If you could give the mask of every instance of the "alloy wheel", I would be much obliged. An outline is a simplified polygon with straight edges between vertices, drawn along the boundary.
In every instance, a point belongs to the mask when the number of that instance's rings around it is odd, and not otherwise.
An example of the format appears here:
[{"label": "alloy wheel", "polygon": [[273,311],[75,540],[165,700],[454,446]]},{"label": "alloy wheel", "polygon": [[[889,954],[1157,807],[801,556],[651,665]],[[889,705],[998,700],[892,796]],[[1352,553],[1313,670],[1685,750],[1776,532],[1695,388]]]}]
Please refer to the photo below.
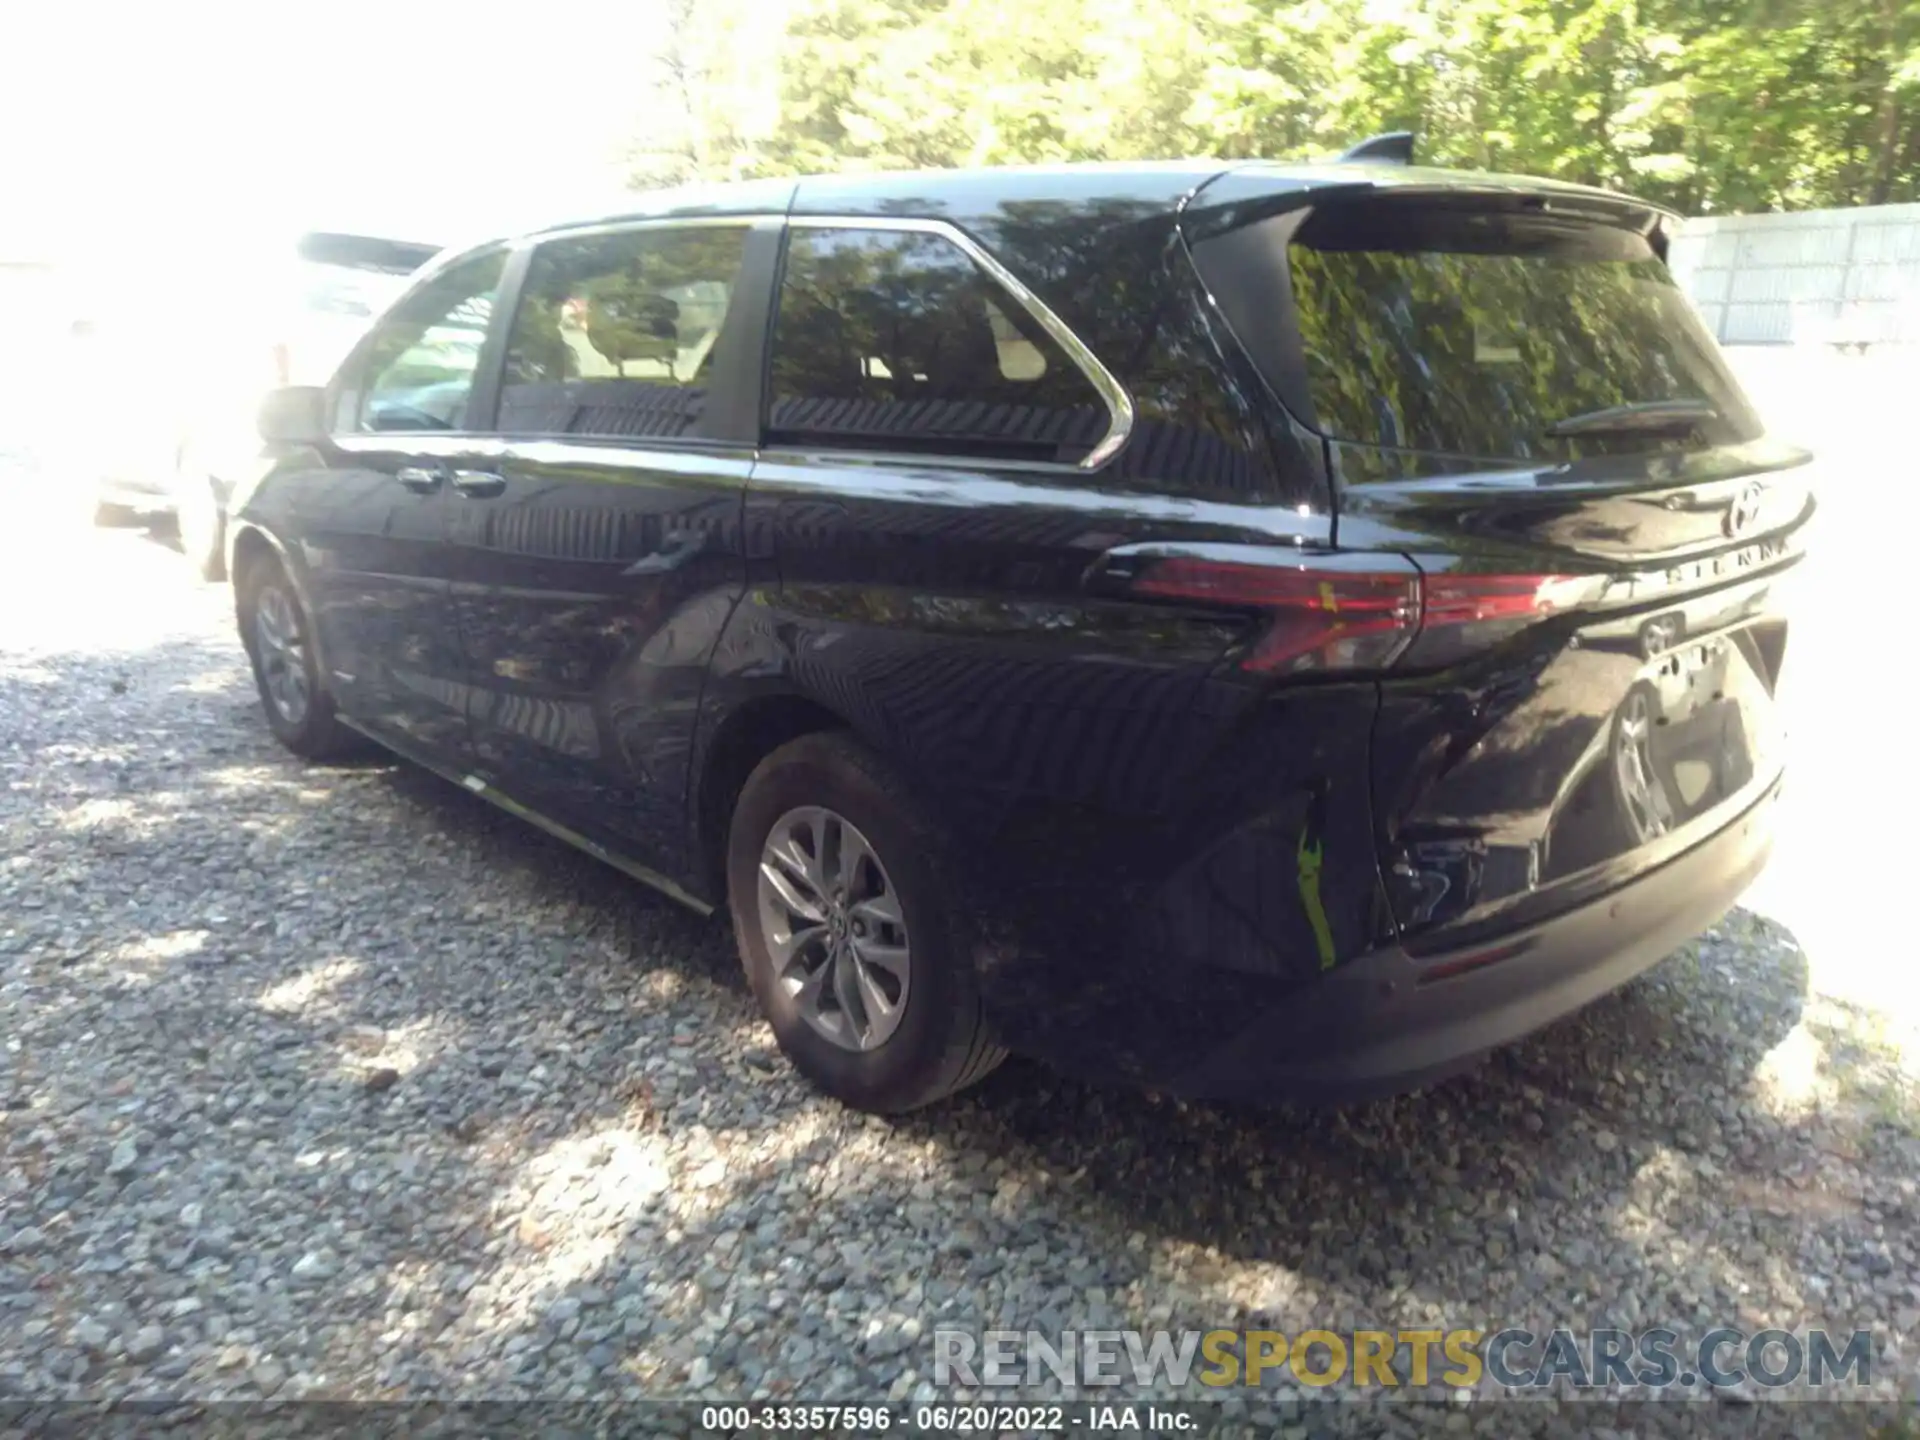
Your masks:
[{"label": "alloy wheel", "polygon": [[296,605],[283,587],[269,582],[257,592],[254,609],[254,638],[263,686],[270,704],[285,723],[296,727],[305,721],[310,702],[306,662],[305,639]]},{"label": "alloy wheel", "polygon": [[898,894],[874,847],[856,826],[831,809],[809,805],[788,811],[773,824],[763,848],[758,875],[758,914],[776,980],[809,1026],[842,1049],[867,1052],[887,1042],[903,1019],[911,980],[911,947]]}]

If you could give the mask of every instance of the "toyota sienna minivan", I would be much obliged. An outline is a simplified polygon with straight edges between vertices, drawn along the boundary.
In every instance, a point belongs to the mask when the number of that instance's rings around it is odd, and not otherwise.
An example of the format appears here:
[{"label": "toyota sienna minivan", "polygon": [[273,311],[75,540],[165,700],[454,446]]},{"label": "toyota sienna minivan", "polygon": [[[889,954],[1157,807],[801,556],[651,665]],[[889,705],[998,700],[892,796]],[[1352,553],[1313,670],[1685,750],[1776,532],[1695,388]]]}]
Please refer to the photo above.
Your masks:
[{"label": "toyota sienna minivan", "polygon": [[1771,441],[1663,263],[1675,216],[1601,189],[1398,164],[1387,146],[1341,164],[1182,162],[787,179],[636,197],[631,207],[441,256],[375,325],[324,388],[279,390],[261,411],[266,456],[237,496],[229,545],[239,624],[273,732],[308,758],[368,736],[698,909],[727,911],[754,994],[795,1067],[849,1105],[896,1112],[951,1094],[1017,1051],[1077,1072],[1191,1096],[1344,1099],[1425,1084],[1619,986],[1719,919],[1765,863],[1780,783],[1784,594],[1812,508],[1801,452]]}]

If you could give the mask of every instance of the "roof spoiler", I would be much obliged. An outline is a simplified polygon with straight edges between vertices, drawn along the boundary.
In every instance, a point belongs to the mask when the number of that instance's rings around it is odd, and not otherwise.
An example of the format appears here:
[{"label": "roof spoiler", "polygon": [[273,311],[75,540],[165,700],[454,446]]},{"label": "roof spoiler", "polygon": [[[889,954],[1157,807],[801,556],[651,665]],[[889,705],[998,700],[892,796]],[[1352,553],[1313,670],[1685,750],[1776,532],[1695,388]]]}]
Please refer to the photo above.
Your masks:
[{"label": "roof spoiler", "polygon": [[1412,165],[1415,137],[1412,131],[1394,131],[1373,136],[1348,149],[1337,158],[1341,162],[1372,162]]}]

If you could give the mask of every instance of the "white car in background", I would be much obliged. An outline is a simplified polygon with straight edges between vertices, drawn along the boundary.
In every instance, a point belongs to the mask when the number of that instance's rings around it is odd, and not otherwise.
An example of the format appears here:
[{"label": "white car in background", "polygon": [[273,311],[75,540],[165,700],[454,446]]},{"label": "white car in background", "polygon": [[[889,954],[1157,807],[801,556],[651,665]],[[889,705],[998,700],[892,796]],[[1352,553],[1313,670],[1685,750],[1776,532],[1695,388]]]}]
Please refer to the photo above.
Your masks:
[{"label": "white car in background", "polygon": [[74,323],[67,392],[75,407],[64,428],[72,443],[62,447],[91,486],[96,522],[113,524],[138,515],[173,514],[188,562],[206,579],[224,579],[224,517],[237,467],[256,454],[254,413],[263,394],[282,385],[323,384],[365,329],[440,248],[433,244],[347,232],[309,231],[265,254],[197,255],[166,261],[154,275],[124,263],[100,268],[80,288],[85,301]]}]

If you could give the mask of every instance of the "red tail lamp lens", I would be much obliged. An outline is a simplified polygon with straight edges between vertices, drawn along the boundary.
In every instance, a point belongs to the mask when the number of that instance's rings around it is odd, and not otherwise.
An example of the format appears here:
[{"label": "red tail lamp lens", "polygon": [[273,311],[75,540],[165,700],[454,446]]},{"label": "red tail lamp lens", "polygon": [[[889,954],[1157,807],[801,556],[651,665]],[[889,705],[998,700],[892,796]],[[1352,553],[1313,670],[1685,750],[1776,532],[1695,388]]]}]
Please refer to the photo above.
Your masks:
[{"label": "red tail lamp lens", "polygon": [[1402,659],[1408,667],[1443,668],[1494,647],[1541,619],[1581,607],[1590,596],[1592,582],[1588,577],[1532,574],[1468,574],[1444,573],[1423,579],[1423,621],[1420,635]]},{"label": "red tail lamp lens", "polygon": [[1244,669],[1272,673],[1384,669],[1397,663],[1413,648],[1417,664],[1445,664],[1497,642],[1535,620],[1581,606],[1592,582],[1579,576],[1498,574],[1425,576],[1404,572],[1363,572],[1173,555],[1155,562],[1132,581],[1133,594],[1267,612],[1268,628],[1239,662]]},{"label": "red tail lamp lens", "polygon": [[1245,669],[1273,673],[1380,668],[1390,665],[1416,634],[1420,609],[1419,580],[1411,574],[1354,573],[1229,562],[1172,556],[1157,563],[1134,583],[1135,593],[1262,610],[1273,616],[1264,634],[1240,662]]},{"label": "red tail lamp lens", "polygon": [[1583,597],[1586,582],[1579,576],[1486,574],[1482,575],[1443,575],[1428,577],[1423,581],[1423,622],[1424,626],[1463,624],[1511,618],[1535,618],[1577,606]]}]

